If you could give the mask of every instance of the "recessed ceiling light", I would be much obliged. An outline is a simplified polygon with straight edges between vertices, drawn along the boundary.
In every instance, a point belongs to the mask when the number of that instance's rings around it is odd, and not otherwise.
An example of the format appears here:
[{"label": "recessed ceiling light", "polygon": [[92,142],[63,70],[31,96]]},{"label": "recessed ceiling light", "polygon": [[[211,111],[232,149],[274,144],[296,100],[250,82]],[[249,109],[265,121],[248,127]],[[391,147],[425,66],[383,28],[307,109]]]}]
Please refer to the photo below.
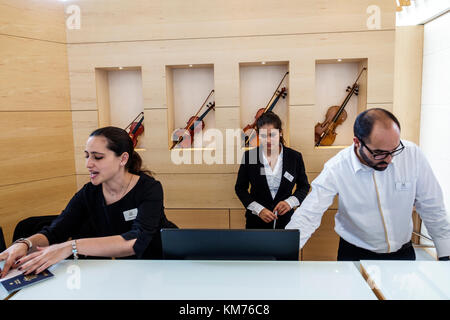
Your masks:
[{"label": "recessed ceiling light", "polygon": [[189,67],[193,67],[193,65],[191,64],[189,64]]},{"label": "recessed ceiling light", "polygon": [[337,59],[338,62],[341,62],[343,60],[341,59]]},{"label": "recessed ceiling light", "polygon": [[119,70],[122,70],[123,68],[124,67],[119,67]]},{"label": "recessed ceiling light", "polygon": [[264,61],[262,62],[260,63],[264,65],[267,63]]}]

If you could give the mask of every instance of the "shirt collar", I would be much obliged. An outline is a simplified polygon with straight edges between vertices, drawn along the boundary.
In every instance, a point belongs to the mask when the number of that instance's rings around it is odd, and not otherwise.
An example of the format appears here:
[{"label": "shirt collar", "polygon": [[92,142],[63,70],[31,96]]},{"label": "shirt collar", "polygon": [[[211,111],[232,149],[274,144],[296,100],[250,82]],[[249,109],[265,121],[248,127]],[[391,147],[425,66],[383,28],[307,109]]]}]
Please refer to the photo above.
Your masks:
[{"label": "shirt collar", "polygon": [[361,170],[367,171],[368,169],[372,169],[367,166],[363,165],[357,156],[355,151],[355,147],[354,142],[350,147],[350,157],[352,165],[353,168],[355,173],[356,173]]},{"label": "shirt collar", "polygon": [[[264,166],[270,166],[264,152],[263,148],[261,148],[261,151],[263,163]],[[279,156],[278,155],[276,166],[274,167],[274,171],[280,163],[280,159],[282,159],[283,155],[283,146],[281,143],[281,150]]]}]

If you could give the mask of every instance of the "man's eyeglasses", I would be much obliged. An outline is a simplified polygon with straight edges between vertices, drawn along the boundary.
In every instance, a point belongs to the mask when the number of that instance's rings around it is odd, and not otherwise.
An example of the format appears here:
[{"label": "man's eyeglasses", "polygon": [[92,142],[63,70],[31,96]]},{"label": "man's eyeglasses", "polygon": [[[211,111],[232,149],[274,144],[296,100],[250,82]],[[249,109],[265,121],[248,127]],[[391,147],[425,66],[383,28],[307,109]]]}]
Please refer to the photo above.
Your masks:
[{"label": "man's eyeglasses", "polygon": [[393,157],[401,153],[404,149],[405,148],[401,141],[400,140],[400,145],[396,149],[391,152],[385,151],[387,152],[375,152],[370,149],[364,142],[362,139],[358,138],[358,139],[362,144],[371,154],[375,160],[382,160],[386,158],[390,155],[392,157]]}]

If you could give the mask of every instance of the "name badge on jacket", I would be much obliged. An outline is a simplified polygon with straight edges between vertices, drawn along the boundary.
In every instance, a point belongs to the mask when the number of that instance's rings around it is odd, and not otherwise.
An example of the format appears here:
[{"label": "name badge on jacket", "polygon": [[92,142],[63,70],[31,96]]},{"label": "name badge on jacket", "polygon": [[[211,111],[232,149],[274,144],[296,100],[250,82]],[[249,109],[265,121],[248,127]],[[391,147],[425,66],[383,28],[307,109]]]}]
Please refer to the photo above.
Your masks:
[{"label": "name badge on jacket", "polygon": [[123,212],[124,217],[125,221],[128,221],[135,220],[137,216],[138,210],[137,208],[133,208],[135,209],[128,210]]},{"label": "name badge on jacket", "polygon": [[287,179],[291,182],[292,182],[294,177],[288,172],[287,171],[284,173],[284,177]]}]

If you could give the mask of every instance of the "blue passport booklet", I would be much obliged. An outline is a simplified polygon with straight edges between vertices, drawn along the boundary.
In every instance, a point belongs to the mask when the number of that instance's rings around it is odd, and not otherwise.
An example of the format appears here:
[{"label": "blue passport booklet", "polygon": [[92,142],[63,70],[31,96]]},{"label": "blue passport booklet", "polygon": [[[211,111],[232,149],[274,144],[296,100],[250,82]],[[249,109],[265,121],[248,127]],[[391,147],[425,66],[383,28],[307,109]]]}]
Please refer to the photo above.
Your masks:
[{"label": "blue passport booklet", "polygon": [[10,293],[14,292],[30,285],[49,279],[54,276],[50,271],[46,270],[41,272],[41,273],[37,275],[31,274],[27,275],[21,274],[2,280],[1,279],[1,283],[6,290]]}]

